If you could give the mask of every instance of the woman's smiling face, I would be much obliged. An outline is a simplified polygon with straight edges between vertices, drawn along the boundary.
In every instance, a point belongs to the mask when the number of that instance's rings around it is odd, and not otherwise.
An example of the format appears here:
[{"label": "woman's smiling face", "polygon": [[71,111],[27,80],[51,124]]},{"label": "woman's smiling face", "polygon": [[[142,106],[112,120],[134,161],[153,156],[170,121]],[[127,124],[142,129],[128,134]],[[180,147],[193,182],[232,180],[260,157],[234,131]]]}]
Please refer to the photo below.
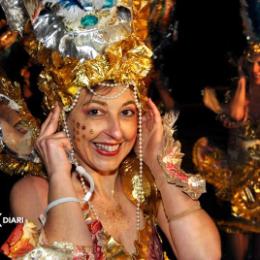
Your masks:
[{"label": "woman's smiling face", "polygon": [[[120,164],[132,149],[135,143],[137,134],[137,115],[138,115],[133,93],[129,87],[123,94],[118,97],[110,100],[91,95],[86,90],[82,90],[79,100],[76,106],[69,115],[68,119],[68,123],[76,155],[80,161],[97,172],[104,174],[108,174],[117,170]],[[104,94],[107,89],[101,88],[97,90],[98,94],[111,96],[115,95],[120,91],[122,87],[116,87],[108,90],[108,93]]]}]

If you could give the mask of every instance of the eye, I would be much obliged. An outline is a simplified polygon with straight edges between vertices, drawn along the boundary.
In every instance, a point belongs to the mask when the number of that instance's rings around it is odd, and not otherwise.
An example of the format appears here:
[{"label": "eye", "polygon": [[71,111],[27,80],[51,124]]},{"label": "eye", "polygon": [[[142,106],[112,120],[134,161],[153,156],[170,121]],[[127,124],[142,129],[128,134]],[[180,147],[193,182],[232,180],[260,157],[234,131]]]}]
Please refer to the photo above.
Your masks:
[{"label": "eye", "polygon": [[90,109],[87,111],[87,115],[92,116],[100,116],[104,114],[104,112],[99,109],[93,108],[94,109]]},{"label": "eye", "polygon": [[133,109],[123,109],[125,110],[121,111],[121,114],[126,117],[130,117],[135,115],[136,113],[137,112]]}]

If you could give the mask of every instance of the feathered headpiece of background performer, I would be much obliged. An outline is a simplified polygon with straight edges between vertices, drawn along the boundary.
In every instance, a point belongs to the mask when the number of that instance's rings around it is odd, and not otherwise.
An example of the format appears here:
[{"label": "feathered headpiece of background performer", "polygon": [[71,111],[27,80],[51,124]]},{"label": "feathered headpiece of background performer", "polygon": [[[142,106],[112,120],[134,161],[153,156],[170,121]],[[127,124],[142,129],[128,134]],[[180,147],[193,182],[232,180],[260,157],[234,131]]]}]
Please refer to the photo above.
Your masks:
[{"label": "feathered headpiece of background performer", "polygon": [[255,55],[259,55],[260,53],[260,0],[240,0],[241,8],[241,15],[243,24],[244,32],[249,44],[249,48],[247,54],[246,54],[248,59],[252,59]]}]

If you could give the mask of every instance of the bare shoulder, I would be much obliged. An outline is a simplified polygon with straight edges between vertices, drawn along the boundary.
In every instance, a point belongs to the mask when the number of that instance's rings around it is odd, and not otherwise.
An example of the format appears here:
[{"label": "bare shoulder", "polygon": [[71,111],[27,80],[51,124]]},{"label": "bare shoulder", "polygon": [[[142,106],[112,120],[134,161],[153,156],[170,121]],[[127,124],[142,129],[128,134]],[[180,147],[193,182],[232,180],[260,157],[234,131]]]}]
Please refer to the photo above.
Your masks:
[{"label": "bare shoulder", "polygon": [[27,176],[17,182],[13,187],[10,194],[10,205],[13,216],[21,216],[33,221],[36,223],[40,214],[42,214],[47,205],[48,197],[48,182],[44,179],[40,177],[32,176]]}]

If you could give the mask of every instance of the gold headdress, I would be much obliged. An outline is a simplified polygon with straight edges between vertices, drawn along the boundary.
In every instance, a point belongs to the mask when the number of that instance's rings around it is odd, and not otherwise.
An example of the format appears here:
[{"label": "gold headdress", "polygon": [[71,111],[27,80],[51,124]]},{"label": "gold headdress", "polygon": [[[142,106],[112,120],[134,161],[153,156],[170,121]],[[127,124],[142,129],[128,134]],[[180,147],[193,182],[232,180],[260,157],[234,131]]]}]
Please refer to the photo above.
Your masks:
[{"label": "gold headdress", "polygon": [[[129,85],[134,84],[141,93],[144,87],[143,80],[147,75],[152,65],[151,58],[153,52],[143,43],[147,37],[147,27],[150,5],[148,0],[114,0],[74,1],[55,0],[49,1],[27,0],[23,1],[1,1],[6,13],[11,13],[18,9],[21,12],[27,13],[31,21],[33,34],[25,32],[24,43],[25,47],[34,59],[45,67],[40,76],[39,86],[46,96],[44,102],[48,109],[58,100],[62,102],[65,107],[70,107],[75,96],[82,87],[91,87],[105,81],[110,81]],[[25,24],[24,19],[18,21],[13,18],[8,20],[12,28],[18,29],[22,27],[21,23]]]},{"label": "gold headdress", "polygon": [[[49,51],[43,47],[38,45],[37,56],[38,60],[42,60],[45,68],[40,75],[39,84],[40,90],[44,92],[45,96],[45,105],[50,109],[57,100],[61,100],[64,106],[67,107],[71,106],[73,99],[80,89],[84,87],[90,88],[102,82],[111,81],[128,85],[133,84],[142,92],[145,85],[143,80],[150,70],[151,64],[151,52],[149,48],[137,38],[131,36],[120,42],[108,47],[103,55],[98,56],[94,59],[82,61],[72,57],[67,57],[63,58],[60,54],[54,51],[50,55],[48,59],[45,59]],[[26,46],[29,50],[34,43],[32,39],[26,43]]]}]

